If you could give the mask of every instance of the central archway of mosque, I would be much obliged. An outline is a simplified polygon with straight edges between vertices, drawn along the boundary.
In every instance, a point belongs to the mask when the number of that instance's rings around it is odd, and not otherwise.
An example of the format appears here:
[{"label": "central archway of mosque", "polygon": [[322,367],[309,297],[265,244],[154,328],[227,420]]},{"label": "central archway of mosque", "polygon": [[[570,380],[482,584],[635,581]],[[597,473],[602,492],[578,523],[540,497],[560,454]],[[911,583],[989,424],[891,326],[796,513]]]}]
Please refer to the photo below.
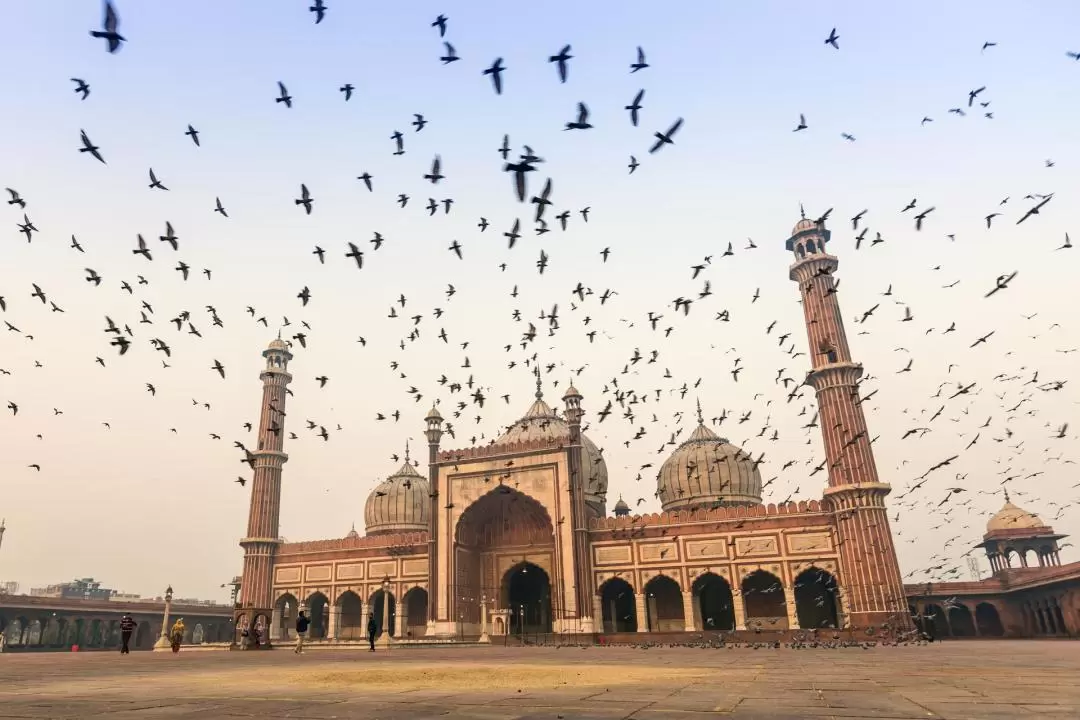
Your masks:
[{"label": "central archway of mosque", "polygon": [[[542,504],[524,493],[500,484],[468,507],[459,520],[455,532],[455,560],[453,594],[454,619],[460,623],[464,634],[480,634],[481,602],[486,602],[489,610],[510,610],[515,623],[506,630],[515,633],[518,627],[529,627],[529,632],[550,631],[553,615],[553,588],[558,587],[557,571],[554,566],[555,534],[551,518]],[[519,622],[516,612],[522,614],[522,606],[527,608]]]}]

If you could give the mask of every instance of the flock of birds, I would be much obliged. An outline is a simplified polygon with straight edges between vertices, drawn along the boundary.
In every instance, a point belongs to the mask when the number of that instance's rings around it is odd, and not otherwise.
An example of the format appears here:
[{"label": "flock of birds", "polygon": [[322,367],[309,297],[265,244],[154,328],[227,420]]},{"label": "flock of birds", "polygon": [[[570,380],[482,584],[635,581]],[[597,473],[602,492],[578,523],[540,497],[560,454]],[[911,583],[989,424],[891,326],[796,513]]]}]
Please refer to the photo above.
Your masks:
[{"label": "flock of birds", "polygon": [[[494,442],[489,411],[494,407],[501,417],[525,403],[488,380],[469,355],[507,355],[506,367],[541,374],[556,388],[569,377],[596,403],[585,428],[618,440],[623,447],[650,442],[660,461],[676,447],[691,424],[681,409],[670,413],[663,404],[684,401],[700,393],[702,377],[678,377],[663,365],[661,341],[677,332],[691,312],[715,302],[712,280],[705,278],[700,290],[693,288],[643,317],[619,320],[623,328],[602,327],[592,316],[619,302],[619,290],[582,281],[543,299],[535,316],[518,307],[518,284],[502,297],[515,330],[499,338],[494,331],[452,340],[440,322],[459,289],[448,282],[442,306],[418,309],[402,292],[392,300],[385,315],[399,334],[393,349],[400,357],[389,362],[389,382],[401,386],[405,402],[399,407],[377,409],[373,422],[412,422],[434,402],[444,409],[451,447]],[[1031,358],[994,376],[990,384],[963,378],[963,360],[947,365],[936,391],[921,408],[913,405],[902,419],[870,418],[873,433],[893,432],[898,421],[908,423],[899,433],[905,443],[933,432],[958,435],[957,450],[945,458],[928,460],[915,453],[892,473],[882,473],[896,488],[890,506],[895,523],[905,513],[929,516],[938,529],[955,525],[953,534],[925,566],[912,569],[908,578],[957,579],[966,571],[958,549],[969,546],[980,530],[966,519],[975,494],[999,495],[1003,486],[1022,499],[1026,493],[1056,513],[1046,521],[1058,520],[1076,500],[1043,498],[1034,488],[1043,474],[1069,472],[1064,466],[1073,464],[1077,436],[1069,431],[1069,418],[1040,416],[1040,398],[1072,390],[1068,377],[1044,377]],[[201,303],[195,290],[190,291],[192,307],[203,306],[204,320],[185,307],[165,313],[153,303],[149,290],[163,255],[179,253],[182,242],[171,221],[162,220],[163,231],[156,241],[138,234],[130,251],[148,268],[134,279],[117,277],[106,267],[89,267],[95,254],[72,235],[69,248],[76,258],[86,258],[82,281],[93,287],[122,292],[129,307],[123,318],[101,318],[102,342],[91,362],[103,367],[123,366],[128,377],[149,362],[143,353],[148,347],[163,370],[171,369],[174,350],[192,351],[188,339],[212,345],[207,323],[224,338],[227,321],[257,323],[269,334],[278,329],[298,354],[319,336],[309,319],[281,322],[245,303],[229,308]],[[813,394],[797,379],[810,364],[796,316],[770,322],[760,332],[765,344],[780,348],[783,365],[777,369],[772,396],[760,392],[761,406],[741,409],[726,408],[707,421],[719,432],[727,432],[763,472],[766,491],[783,476],[796,479],[776,501],[818,496],[828,461],[820,457],[776,457],[760,448],[780,439],[780,422],[771,420],[774,413],[795,416],[806,445],[817,446],[820,429]],[[553,178],[548,176],[537,190],[530,181],[544,166],[545,158],[527,143],[516,153],[508,132],[497,147],[499,169],[509,181],[506,201],[523,206],[537,236],[589,225],[591,206],[556,210]],[[20,273],[7,275],[0,302],[4,346],[48,330],[49,317],[69,311],[60,303],[69,288],[45,287]],[[0,393],[5,394],[9,420],[18,421],[20,411],[30,404],[48,404],[55,418],[63,415],[60,398],[20,397],[20,375],[44,366],[39,360],[25,367],[9,363],[10,352],[0,352]],[[323,263],[336,256],[360,272],[388,239],[376,230],[368,241],[348,241],[339,255],[318,244],[296,260]],[[892,302],[903,306],[902,323],[924,323],[889,285],[875,303],[847,318],[849,336],[869,334],[873,323]],[[15,217],[16,237],[32,244],[39,240],[33,197],[11,184],[5,206]],[[1000,453],[1001,478],[966,481],[966,473],[947,477],[966,452],[983,453],[988,445]],[[415,377],[406,371],[405,351],[461,353],[461,363],[435,377]],[[560,333],[580,332],[597,352],[575,363],[542,360],[540,344],[561,342]],[[849,245],[837,237],[830,250],[842,253],[864,252],[886,241],[880,231],[869,237],[865,209],[849,217],[853,238]],[[102,27],[89,33],[117,54],[128,40],[120,31],[120,18],[111,2],[106,2]],[[326,443],[345,430],[338,421],[309,420],[287,434],[289,442],[303,441],[300,432]],[[878,374],[911,372],[917,359],[900,346],[906,356],[899,369],[873,368],[862,381],[860,402],[869,407],[878,392]],[[311,370],[315,363],[301,356],[294,367],[304,394],[334,387],[333,377]],[[642,145],[643,158],[674,145],[684,119],[676,115]],[[650,501],[652,462],[641,464],[632,481],[623,482],[612,473],[613,481],[638,493],[628,500],[638,507]],[[716,253],[687,265],[689,283],[736,254],[736,243],[724,240]],[[894,209],[910,219],[915,232],[928,230],[936,207],[913,198]],[[1029,204],[1015,214],[1015,224],[1032,223],[1050,206],[1055,194],[1032,192],[1023,200]],[[655,348],[625,350],[614,341],[618,330],[636,326],[657,339]],[[447,34],[452,26],[444,14],[431,23],[443,47],[438,59],[445,66],[462,60]],[[547,58],[556,82],[567,83],[572,76],[572,47],[568,43]],[[984,298],[1015,292],[1019,272],[1011,269],[984,281]],[[298,283],[290,297],[297,314],[316,307],[321,298],[318,285]],[[318,186],[298,181],[294,205],[307,216],[319,211]],[[508,67],[501,56],[479,72],[498,96],[508,83]],[[735,384],[755,349],[724,349],[725,371]],[[967,92],[967,102],[948,111],[961,117],[977,103],[985,118],[994,119],[984,85]],[[434,189],[447,179],[449,167],[437,153],[419,180]],[[108,149],[95,144],[85,129],[80,129],[78,152],[107,166]],[[215,270],[178,260],[173,271],[186,283],[200,276],[212,282]],[[207,381],[233,377],[212,350],[202,350]],[[968,422],[975,398],[994,395],[994,410],[980,425]],[[624,108],[627,122],[636,129],[643,116],[645,89],[640,89]],[[565,131],[593,130],[588,104],[580,101]],[[925,324],[925,335],[973,332],[941,317]],[[1014,437],[1014,427],[1026,417],[1039,417],[1044,437]],[[456,239],[446,245],[447,262],[468,262],[469,245]],[[512,251],[526,233],[519,216],[501,236]],[[643,47],[630,54],[629,73],[635,76],[651,67]],[[456,200],[430,198],[424,208],[429,215],[450,214]],[[166,174],[148,168],[148,186],[151,192],[170,192]],[[285,83],[277,80],[278,96],[266,99],[289,111],[295,100]],[[1006,198],[982,219],[988,231],[1011,209]],[[393,131],[387,152],[396,158],[406,153],[406,133]],[[206,433],[213,443],[227,438],[228,433],[253,433],[253,421],[240,426]],[[376,174],[366,170],[356,177],[368,194],[381,191]],[[995,329],[971,334],[969,351],[994,341]],[[75,92],[83,102],[93,97],[90,81],[72,77]],[[28,471],[48,475],[48,457],[26,457]],[[317,25],[332,16],[326,3],[316,0],[310,9]],[[607,246],[597,252],[595,268],[602,272],[617,249]],[[534,271],[543,276],[553,258],[540,248]],[[251,463],[250,440],[232,439],[244,462]],[[189,123],[184,133],[195,148],[202,148],[201,131]],[[219,195],[207,210],[229,219],[228,207]],[[731,307],[712,308],[717,323],[733,322]],[[823,42],[830,52],[841,50],[836,27]],[[349,103],[358,89],[347,82],[339,88],[344,101]],[[418,134],[432,121],[416,113],[411,125]],[[493,223],[485,216],[478,216],[476,226],[480,239]],[[128,381],[139,383],[150,396],[156,396],[160,382]],[[636,155],[628,153],[627,172],[632,175],[641,165]],[[284,432],[285,410],[276,408],[276,432]],[[210,413],[213,405],[205,399],[192,398],[191,404]],[[1072,250],[1073,244],[1067,233],[1054,252]],[[394,202],[405,209],[413,198],[401,191]],[[808,131],[807,117],[801,113],[794,132]],[[812,280],[828,283],[830,294],[840,289],[832,277]],[[508,262],[498,265],[499,276],[515,272]],[[1079,348],[1066,347],[1056,350],[1071,357]],[[362,352],[368,345],[363,334],[355,341]],[[18,449],[19,454],[33,455],[32,444]],[[649,364],[657,367],[648,380],[643,371]],[[831,208],[818,218],[819,223],[830,221]],[[27,432],[12,423],[4,432]],[[758,249],[752,239],[740,252]],[[1073,253],[1064,251],[1058,257],[1071,262]],[[44,430],[35,427],[29,433],[40,438]],[[854,134],[842,133],[843,140],[855,142]],[[113,421],[100,421],[105,431],[111,429]],[[340,328],[324,328],[323,333],[340,333]],[[923,116],[921,124],[935,122],[931,116]],[[369,314],[373,299],[360,311]],[[1034,323],[1038,311],[1024,317]],[[757,303],[760,288],[748,302]],[[232,473],[222,468],[223,476],[232,480]],[[982,52],[998,45],[986,42]],[[915,541],[898,533],[901,542]],[[35,305],[48,314],[35,314]],[[778,292],[793,292],[784,285]]]}]

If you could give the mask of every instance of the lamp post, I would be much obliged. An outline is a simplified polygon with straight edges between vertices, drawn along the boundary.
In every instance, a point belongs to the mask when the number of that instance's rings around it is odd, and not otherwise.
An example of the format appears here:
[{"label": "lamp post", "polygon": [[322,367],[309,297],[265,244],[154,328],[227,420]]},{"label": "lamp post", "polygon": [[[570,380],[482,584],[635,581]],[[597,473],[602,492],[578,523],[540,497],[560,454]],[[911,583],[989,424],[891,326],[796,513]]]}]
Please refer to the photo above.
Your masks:
[{"label": "lamp post", "polygon": [[383,597],[382,632],[376,642],[379,647],[389,648],[391,643],[390,636],[389,597],[390,581],[389,576],[385,576],[382,582]]},{"label": "lamp post", "polygon": [[162,627],[159,639],[155,643],[153,650],[158,651],[171,650],[171,643],[169,637],[169,623],[173,593],[171,585],[167,587],[165,595],[165,602]]},{"label": "lamp post", "polygon": [[487,626],[488,625],[487,604],[486,594],[483,594],[481,600],[481,633],[478,642],[483,643],[490,643]]}]

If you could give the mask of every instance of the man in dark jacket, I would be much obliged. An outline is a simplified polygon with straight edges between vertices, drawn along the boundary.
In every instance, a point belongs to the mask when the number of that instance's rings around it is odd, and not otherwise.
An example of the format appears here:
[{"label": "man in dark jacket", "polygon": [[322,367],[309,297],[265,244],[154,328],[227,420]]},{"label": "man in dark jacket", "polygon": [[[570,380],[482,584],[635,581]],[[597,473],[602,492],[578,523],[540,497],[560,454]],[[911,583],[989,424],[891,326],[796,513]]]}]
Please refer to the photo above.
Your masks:
[{"label": "man in dark jacket", "polygon": [[370,652],[375,652],[375,641],[378,629],[374,614],[370,613],[367,627],[370,646]]},{"label": "man in dark jacket", "polygon": [[122,645],[120,650],[121,654],[130,654],[129,643],[133,632],[137,625],[136,621],[128,614],[124,614],[120,621],[120,625]]},{"label": "man in dark jacket", "polygon": [[309,626],[309,620],[306,616],[304,611],[300,610],[296,622],[297,641],[294,651],[297,654],[301,654],[306,633]]}]

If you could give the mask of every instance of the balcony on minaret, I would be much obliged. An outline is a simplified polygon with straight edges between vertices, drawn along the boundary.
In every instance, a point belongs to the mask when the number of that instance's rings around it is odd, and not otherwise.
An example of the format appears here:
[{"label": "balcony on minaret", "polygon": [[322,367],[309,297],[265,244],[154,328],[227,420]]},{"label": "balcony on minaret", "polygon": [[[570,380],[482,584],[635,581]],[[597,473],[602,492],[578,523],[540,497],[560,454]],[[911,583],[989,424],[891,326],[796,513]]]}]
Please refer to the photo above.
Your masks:
[{"label": "balcony on minaret", "polygon": [[290,352],[288,344],[280,336],[271,342],[262,354],[266,361],[266,370],[287,372],[288,363],[293,357]]}]

